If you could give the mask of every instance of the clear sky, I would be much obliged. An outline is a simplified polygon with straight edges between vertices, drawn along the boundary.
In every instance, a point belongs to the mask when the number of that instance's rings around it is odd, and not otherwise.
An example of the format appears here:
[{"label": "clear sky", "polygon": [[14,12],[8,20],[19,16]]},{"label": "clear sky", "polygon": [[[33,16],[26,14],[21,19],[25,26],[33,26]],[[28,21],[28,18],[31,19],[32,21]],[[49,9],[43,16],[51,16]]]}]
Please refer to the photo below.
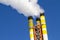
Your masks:
[{"label": "clear sky", "polygon": [[[22,14],[20,14],[14,9],[12,7],[1,4],[0,5],[0,40],[29,40],[29,32],[28,21],[27,17],[26,17]],[[60,0],[39,0],[39,2],[38,3],[44,8],[45,12],[46,21],[47,25],[48,35],[48,39],[51,40],[60,40]]]}]

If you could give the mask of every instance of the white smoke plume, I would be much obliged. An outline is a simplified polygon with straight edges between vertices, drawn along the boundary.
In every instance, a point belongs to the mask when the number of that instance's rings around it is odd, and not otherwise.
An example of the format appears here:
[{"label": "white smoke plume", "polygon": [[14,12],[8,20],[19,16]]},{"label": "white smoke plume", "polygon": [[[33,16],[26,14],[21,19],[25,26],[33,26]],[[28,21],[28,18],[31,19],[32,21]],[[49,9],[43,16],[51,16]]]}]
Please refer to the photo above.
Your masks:
[{"label": "white smoke plume", "polygon": [[0,0],[0,3],[4,4],[8,6],[9,6],[9,5],[15,9],[21,14],[23,14],[28,17],[29,16],[34,16],[32,17],[37,16],[37,17],[41,14],[39,13],[43,13],[45,11],[39,6],[38,1],[39,0]]}]

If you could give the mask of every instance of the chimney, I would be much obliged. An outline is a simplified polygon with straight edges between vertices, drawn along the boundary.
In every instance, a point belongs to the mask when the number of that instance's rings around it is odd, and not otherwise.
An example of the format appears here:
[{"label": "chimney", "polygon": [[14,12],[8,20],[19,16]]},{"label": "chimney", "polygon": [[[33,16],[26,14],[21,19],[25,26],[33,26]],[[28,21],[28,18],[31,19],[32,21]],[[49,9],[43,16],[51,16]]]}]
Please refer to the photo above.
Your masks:
[{"label": "chimney", "polygon": [[33,20],[32,16],[29,16],[28,18],[29,28],[30,36],[30,40],[34,40],[34,30],[33,26],[34,28]]},{"label": "chimney", "polygon": [[43,36],[43,40],[48,40],[48,38],[46,26],[45,16],[44,13],[41,13],[40,16],[41,22],[42,30]]}]

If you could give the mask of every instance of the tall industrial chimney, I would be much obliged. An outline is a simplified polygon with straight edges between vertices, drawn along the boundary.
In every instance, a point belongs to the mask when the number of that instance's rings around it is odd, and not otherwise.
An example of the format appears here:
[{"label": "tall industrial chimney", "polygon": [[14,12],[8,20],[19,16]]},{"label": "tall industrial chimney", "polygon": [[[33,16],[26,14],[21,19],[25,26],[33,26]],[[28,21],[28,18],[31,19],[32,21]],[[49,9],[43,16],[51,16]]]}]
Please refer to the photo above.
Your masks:
[{"label": "tall industrial chimney", "polygon": [[36,19],[37,25],[37,27],[39,32],[39,36],[40,36],[38,40],[43,40],[42,28],[40,18],[38,18]]},{"label": "tall industrial chimney", "polygon": [[46,27],[46,23],[44,13],[41,13],[40,16],[42,28],[43,38],[43,40],[48,40],[47,31]]},{"label": "tall industrial chimney", "polygon": [[33,20],[32,16],[29,16],[28,18],[29,28],[30,36],[30,40],[34,40],[34,30],[33,26],[34,28]]}]

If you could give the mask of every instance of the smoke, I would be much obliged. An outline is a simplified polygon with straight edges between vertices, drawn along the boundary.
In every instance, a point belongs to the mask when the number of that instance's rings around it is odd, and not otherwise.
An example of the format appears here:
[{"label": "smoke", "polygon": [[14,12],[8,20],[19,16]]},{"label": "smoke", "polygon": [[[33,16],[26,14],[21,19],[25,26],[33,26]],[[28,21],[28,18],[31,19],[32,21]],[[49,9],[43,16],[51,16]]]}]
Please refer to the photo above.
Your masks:
[{"label": "smoke", "polygon": [[45,11],[39,6],[38,1],[39,0],[0,0],[0,4],[1,3],[5,5],[10,6],[17,10],[20,14],[23,14],[28,17],[29,16],[34,16],[32,17],[37,16],[37,17],[41,14],[39,13],[43,13]]}]

